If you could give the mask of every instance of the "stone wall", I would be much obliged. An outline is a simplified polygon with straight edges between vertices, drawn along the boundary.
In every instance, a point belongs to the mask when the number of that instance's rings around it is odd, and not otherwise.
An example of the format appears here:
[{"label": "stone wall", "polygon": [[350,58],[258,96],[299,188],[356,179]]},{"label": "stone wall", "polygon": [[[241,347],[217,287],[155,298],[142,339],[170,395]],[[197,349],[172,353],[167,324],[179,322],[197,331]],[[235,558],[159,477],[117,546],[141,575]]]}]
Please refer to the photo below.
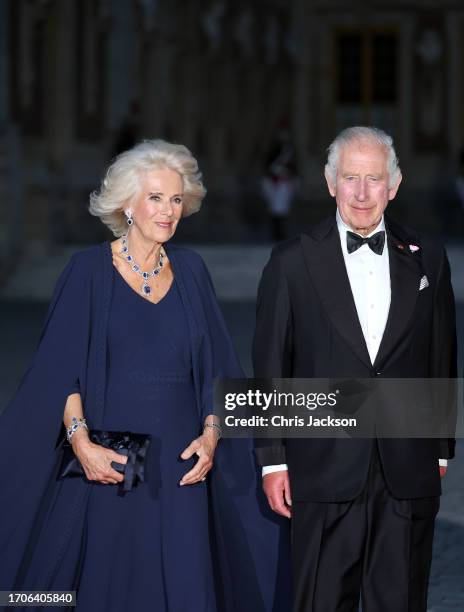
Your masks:
[{"label": "stone wall", "polygon": [[[239,237],[242,226],[252,239],[254,226],[266,218],[258,187],[264,154],[283,116],[290,121],[298,154],[301,185],[295,220],[302,223],[315,218],[330,206],[322,174],[325,150],[338,129],[351,122],[379,123],[394,133],[404,174],[401,208],[403,217],[415,219],[418,214],[432,229],[440,215],[436,201],[437,185],[452,181],[455,160],[464,140],[463,107],[464,9],[454,0],[443,0],[438,11],[434,2],[412,1],[255,0],[116,0],[0,0],[0,121],[6,135],[0,145],[10,163],[1,163],[0,254],[17,229],[7,209],[14,205],[23,220],[17,243],[94,240],[102,235],[95,223],[84,215],[88,193],[97,187],[100,175],[115,152],[117,143],[139,138],[162,137],[187,144],[198,157],[209,193],[210,221],[220,226],[228,223]],[[339,98],[344,60],[339,57],[340,39],[343,34],[360,46],[359,66],[345,68],[362,71],[360,100],[346,103]],[[387,102],[375,98],[376,60],[371,54],[383,32],[394,38],[394,68],[386,66],[397,93]],[[206,223],[194,222],[191,226],[201,238]],[[11,156],[6,141],[13,133],[16,144]]]}]

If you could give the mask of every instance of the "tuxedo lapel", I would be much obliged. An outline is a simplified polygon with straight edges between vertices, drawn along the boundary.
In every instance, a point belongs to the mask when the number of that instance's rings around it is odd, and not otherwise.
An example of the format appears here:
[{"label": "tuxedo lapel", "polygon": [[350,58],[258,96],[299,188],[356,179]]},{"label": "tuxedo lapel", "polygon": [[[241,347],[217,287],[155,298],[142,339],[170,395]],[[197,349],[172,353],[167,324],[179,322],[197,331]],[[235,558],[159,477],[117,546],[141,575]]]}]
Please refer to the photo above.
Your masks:
[{"label": "tuxedo lapel", "polygon": [[420,252],[411,252],[409,246],[410,242],[415,242],[417,238],[412,238],[404,234],[400,226],[386,219],[386,226],[389,255],[391,290],[391,302],[385,330],[382,339],[374,364],[377,368],[386,360],[410,325],[410,320],[413,315],[419,291],[421,275]]},{"label": "tuxedo lapel", "polygon": [[355,353],[368,367],[372,367],[366,344],[358,316],[344,260],[340,242],[340,237],[336,223],[335,217],[323,221],[307,234],[302,234],[301,239],[307,269],[312,282],[333,324],[339,333],[352,348]]}]

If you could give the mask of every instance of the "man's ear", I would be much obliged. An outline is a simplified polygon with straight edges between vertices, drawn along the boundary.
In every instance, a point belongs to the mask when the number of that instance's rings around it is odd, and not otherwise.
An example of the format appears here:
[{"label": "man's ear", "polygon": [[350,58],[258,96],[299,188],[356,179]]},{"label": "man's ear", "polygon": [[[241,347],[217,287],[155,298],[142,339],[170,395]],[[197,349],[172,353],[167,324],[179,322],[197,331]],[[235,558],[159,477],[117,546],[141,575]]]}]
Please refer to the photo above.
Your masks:
[{"label": "man's ear", "polygon": [[395,197],[399,188],[400,184],[402,180],[402,174],[400,173],[398,179],[393,187],[389,188],[388,195],[388,199],[392,201]]},{"label": "man's ear", "polygon": [[332,181],[332,179],[328,171],[326,170],[325,169],[324,174],[327,183],[328,189],[331,196],[334,197],[336,196],[336,190],[335,186]]}]

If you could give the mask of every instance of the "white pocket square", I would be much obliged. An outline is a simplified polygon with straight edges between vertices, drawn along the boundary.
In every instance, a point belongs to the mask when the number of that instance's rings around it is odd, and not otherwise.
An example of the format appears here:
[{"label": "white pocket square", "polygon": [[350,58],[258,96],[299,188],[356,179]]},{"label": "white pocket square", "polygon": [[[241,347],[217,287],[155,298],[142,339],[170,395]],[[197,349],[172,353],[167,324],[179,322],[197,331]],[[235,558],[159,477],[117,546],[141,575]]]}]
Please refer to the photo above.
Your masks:
[{"label": "white pocket square", "polygon": [[420,291],[430,286],[426,275],[425,275],[421,278],[420,282],[419,291]]}]

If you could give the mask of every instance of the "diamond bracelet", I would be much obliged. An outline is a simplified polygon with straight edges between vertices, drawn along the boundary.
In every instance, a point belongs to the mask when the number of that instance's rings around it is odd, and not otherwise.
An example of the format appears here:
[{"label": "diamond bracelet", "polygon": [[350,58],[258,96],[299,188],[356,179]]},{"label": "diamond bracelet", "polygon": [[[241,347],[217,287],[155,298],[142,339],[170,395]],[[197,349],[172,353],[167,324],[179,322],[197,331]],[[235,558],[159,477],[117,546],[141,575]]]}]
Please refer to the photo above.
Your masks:
[{"label": "diamond bracelet", "polygon": [[215,423],[204,423],[204,428],[209,427],[215,428],[217,433],[218,439],[222,437],[222,429],[220,425]]},{"label": "diamond bracelet", "polygon": [[81,418],[72,417],[71,422],[71,426],[67,427],[66,432],[68,443],[70,443],[72,437],[79,427],[82,427],[88,430],[88,427],[86,423],[86,419],[81,417]]}]

